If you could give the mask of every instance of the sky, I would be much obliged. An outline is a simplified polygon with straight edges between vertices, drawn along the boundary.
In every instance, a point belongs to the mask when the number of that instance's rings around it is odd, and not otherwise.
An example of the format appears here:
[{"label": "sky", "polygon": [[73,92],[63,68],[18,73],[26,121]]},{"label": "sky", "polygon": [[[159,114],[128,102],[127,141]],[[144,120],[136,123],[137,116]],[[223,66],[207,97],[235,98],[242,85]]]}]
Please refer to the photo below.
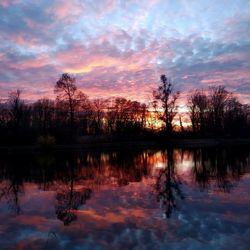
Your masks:
[{"label": "sky", "polygon": [[21,88],[24,99],[32,101],[44,97],[54,98],[54,85],[62,73],[66,72],[72,74],[76,78],[78,87],[91,98],[104,98],[118,96],[146,102],[152,98],[152,90],[158,86],[161,73],[172,78],[175,85],[175,89],[181,91],[183,99],[187,98],[196,88],[203,89],[216,85],[225,85],[228,90],[236,94],[241,102],[250,104],[250,0],[204,0],[200,1],[188,0],[90,0],[0,0],[0,98],[6,98],[9,92]]}]

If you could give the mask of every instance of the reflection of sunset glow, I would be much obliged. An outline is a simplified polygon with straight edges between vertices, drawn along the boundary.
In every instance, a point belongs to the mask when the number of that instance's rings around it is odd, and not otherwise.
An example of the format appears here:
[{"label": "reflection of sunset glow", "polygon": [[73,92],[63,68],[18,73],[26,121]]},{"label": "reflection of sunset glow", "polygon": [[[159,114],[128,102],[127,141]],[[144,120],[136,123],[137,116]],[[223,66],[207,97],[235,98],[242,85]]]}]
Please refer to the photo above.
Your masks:
[{"label": "reflection of sunset glow", "polygon": [[106,212],[106,213],[101,215],[92,210],[83,210],[76,212],[80,215],[79,216],[85,217],[89,217],[89,218],[94,220],[99,223],[121,223],[126,221],[129,217],[133,217],[142,218],[146,216],[145,212],[143,209],[137,208],[130,209],[128,208],[125,209],[121,207],[118,207],[117,210],[118,210],[116,213],[112,212]]},{"label": "reflection of sunset glow", "polygon": [[162,162],[156,162],[154,165],[155,168],[164,169],[166,168],[166,163]]},{"label": "reflection of sunset glow", "polygon": [[184,160],[182,161],[177,163],[176,166],[177,171],[184,172],[188,172],[192,170],[194,166],[193,161],[189,160],[190,161],[186,160]]}]

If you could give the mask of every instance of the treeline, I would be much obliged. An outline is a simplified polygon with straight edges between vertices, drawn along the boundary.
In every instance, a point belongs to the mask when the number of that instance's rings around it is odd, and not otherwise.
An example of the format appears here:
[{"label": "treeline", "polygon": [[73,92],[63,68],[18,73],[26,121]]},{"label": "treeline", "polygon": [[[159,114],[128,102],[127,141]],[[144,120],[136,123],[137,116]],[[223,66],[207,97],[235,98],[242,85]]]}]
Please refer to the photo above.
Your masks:
[{"label": "treeline", "polygon": [[192,130],[194,134],[204,135],[211,136],[249,136],[250,130],[249,116],[250,112],[250,105],[243,105],[233,94],[228,92],[223,86],[218,86],[216,87],[212,87],[207,91],[200,90],[196,90],[191,96],[188,101],[189,113],[192,126]]},{"label": "treeline", "polygon": [[[224,86],[217,86],[213,87],[210,87],[206,90],[195,90],[188,99],[187,106],[189,111],[187,113],[191,125],[185,129],[182,124],[183,114],[179,116],[179,127],[181,131],[185,133],[187,132],[192,136],[214,137],[237,136],[250,136],[250,106],[242,103],[231,93],[226,90]],[[174,122],[178,114],[178,108],[177,101],[180,95],[180,92],[174,90],[174,83],[163,74],[161,77],[161,83],[153,93],[155,110],[159,113],[158,118],[163,121],[165,127],[163,127],[165,134],[169,135],[173,134],[174,127],[175,123]],[[158,111],[160,107],[160,112]]]},{"label": "treeline", "polygon": [[[55,85],[54,91],[56,95],[56,99],[52,100],[45,98],[39,100],[31,104],[24,103],[20,89],[10,93],[8,99],[0,103],[0,144],[23,144],[36,143],[38,138],[51,136],[55,139],[57,143],[65,143],[74,141],[84,135],[119,135],[125,137],[129,135],[152,135],[156,134],[156,129],[159,124],[163,124],[159,129],[169,136],[175,136],[175,126],[181,127],[179,134],[187,135],[210,136],[244,136],[249,135],[249,106],[241,104],[237,99],[222,86],[211,88],[207,91],[197,90],[192,94],[188,101],[189,113],[184,115],[189,116],[191,125],[188,127],[182,127],[182,115],[178,114],[178,108],[177,101],[181,92],[175,92],[173,86],[175,85],[164,75],[161,76],[161,82],[157,90],[153,93],[154,101],[147,104],[118,97],[116,98],[102,99],[102,98],[91,100],[81,91],[77,88],[75,78],[67,74],[63,74]],[[176,116],[179,116],[179,124],[176,123]]]},{"label": "treeline", "polygon": [[56,100],[52,100],[45,98],[39,100],[31,104],[26,104],[22,98],[22,94],[20,90],[15,91],[10,93],[7,101],[1,103],[0,112],[0,128],[1,144],[21,143],[32,143],[36,142],[39,136],[53,135],[58,143],[70,142],[76,138],[85,135],[117,134],[121,134],[125,135],[142,133],[149,124],[146,124],[148,113],[147,106],[142,103],[121,98],[97,99],[91,100],[83,93],[77,89],[74,78],[67,74],[63,74],[57,82],[55,86]]}]

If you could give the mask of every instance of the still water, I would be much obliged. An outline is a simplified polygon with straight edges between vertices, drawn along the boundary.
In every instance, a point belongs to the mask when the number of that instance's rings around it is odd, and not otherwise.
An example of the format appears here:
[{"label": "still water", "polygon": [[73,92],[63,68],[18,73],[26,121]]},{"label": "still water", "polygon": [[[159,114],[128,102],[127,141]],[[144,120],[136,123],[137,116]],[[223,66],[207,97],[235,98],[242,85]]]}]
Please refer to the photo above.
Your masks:
[{"label": "still water", "polygon": [[155,149],[140,149],[113,151],[77,152],[50,154],[22,155],[9,155],[1,156],[0,163],[0,249],[198,249],[250,249],[250,148],[236,148],[170,149],[163,150]]}]

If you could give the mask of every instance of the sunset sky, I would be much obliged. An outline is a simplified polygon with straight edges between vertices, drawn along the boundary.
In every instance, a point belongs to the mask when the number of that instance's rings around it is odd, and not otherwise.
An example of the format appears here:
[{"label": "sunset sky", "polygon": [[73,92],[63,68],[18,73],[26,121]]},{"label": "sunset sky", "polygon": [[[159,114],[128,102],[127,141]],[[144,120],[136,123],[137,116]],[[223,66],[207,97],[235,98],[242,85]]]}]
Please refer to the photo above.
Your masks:
[{"label": "sunset sky", "polygon": [[250,0],[205,0],[201,1],[185,0],[174,1],[170,0],[74,0],[70,1],[66,0],[0,0],[0,97],[6,98],[9,92],[18,89],[22,89],[24,98],[31,101],[45,96],[54,98],[53,89],[56,81],[63,72],[71,73],[76,77],[78,87],[92,98],[98,97],[102,98],[114,96],[122,96],[142,101],[146,101],[152,98],[152,91],[159,82],[159,76],[164,73],[172,78],[176,84],[176,89],[181,90],[183,99],[196,88],[206,88],[212,85],[225,85],[228,90],[238,94],[241,101],[245,103],[250,103]]}]

